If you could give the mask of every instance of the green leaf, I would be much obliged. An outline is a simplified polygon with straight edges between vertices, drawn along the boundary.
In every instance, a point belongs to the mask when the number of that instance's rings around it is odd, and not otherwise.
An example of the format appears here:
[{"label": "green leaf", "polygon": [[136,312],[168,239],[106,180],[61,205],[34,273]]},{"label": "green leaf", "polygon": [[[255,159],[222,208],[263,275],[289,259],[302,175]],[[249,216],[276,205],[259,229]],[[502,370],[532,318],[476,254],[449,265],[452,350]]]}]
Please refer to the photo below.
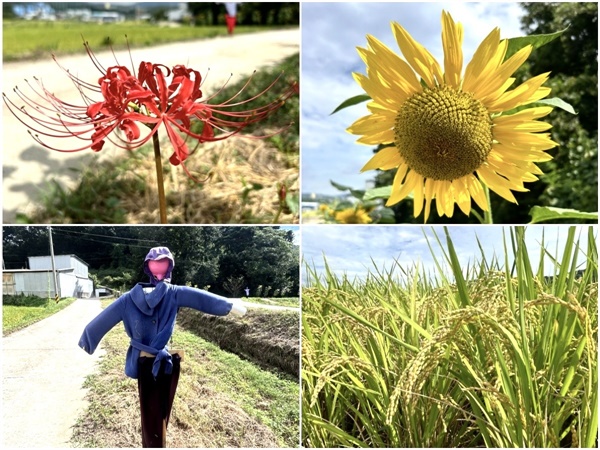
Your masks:
[{"label": "green leaf", "polygon": [[577,210],[552,207],[545,207],[535,206],[530,210],[529,214],[533,219],[529,222],[532,224],[550,220],[575,219],[591,220],[598,221],[598,212],[582,212]]},{"label": "green leaf", "polygon": [[392,186],[379,187],[367,190],[364,196],[363,200],[366,201],[382,198],[386,199],[390,197],[392,192]]},{"label": "green leaf", "polygon": [[577,114],[574,109],[570,104],[559,98],[547,98],[549,99],[545,99],[537,101],[536,104],[543,104],[552,106],[558,108],[563,109],[563,110],[572,114]]},{"label": "green leaf", "polygon": [[359,200],[362,200],[365,194],[365,190],[350,189],[350,192],[352,196]]},{"label": "green leaf", "polygon": [[376,223],[383,224],[395,224],[395,215],[393,210],[389,208],[378,208],[370,213],[370,215]]},{"label": "green leaf", "polygon": [[342,185],[331,180],[330,181],[331,185],[337,189],[341,191],[350,191],[354,188],[351,187]]},{"label": "green leaf", "polygon": [[544,34],[534,35],[512,38],[508,39],[508,46],[507,51],[505,56],[505,60],[527,45],[532,45],[534,49],[539,48],[548,43],[559,37],[563,33],[568,29],[566,27],[565,29],[554,33],[548,34]]},{"label": "green leaf", "polygon": [[293,195],[288,195],[285,200],[286,204],[290,210],[292,214],[296,215],[298,213],[299,209],[299,197],[298,193]]},{"label": "green leaf", "polygon": [[331,114],[333,114],[341,110],[346,108],[366,101],[371,100],[371,97],[365,94],[361,94],[353,97],[349,98],[340,104]]}]

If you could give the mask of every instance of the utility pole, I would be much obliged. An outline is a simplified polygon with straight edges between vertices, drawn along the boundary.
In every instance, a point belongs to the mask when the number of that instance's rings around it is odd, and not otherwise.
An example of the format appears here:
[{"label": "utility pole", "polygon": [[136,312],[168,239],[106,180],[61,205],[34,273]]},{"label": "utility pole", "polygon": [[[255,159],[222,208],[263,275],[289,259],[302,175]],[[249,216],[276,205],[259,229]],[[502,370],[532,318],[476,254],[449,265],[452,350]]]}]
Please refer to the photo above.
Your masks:
[{"label": "utility pole", "polygon": [[54,253],[51,227],[49,225],[48,229],[49,233],[49,238],[51,258],[52,269],[54,281],[55,293],[55,302],[56,300],[57,302],[60,297],[60,292],[58,283],[58,279],[55,264],[55,260]]}]

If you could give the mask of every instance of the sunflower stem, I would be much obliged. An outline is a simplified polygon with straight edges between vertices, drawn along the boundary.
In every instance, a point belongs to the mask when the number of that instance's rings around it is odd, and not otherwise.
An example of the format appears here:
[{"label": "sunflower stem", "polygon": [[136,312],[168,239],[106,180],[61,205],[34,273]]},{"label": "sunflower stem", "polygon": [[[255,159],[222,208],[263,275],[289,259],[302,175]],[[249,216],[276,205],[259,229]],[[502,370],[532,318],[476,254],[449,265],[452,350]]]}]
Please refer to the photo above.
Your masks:
[{"label": "sunflower stem", "polygon": [[167,224],[166,204],[166,200],[165,196],[164,187],[161,156],[159,139],[157,131],[153,135],[153,141],[155,161],[159,202],[160,218],[160,224]]},{"label": "sunflower stem", "polygon": [[482,223],[489,224],[493,224],[492,205],[491,206],[490,191],[488,185],[484,185],[484,189],[486,197],[486,200],[488,207],[487,211],[484,211],[484,222]]}]

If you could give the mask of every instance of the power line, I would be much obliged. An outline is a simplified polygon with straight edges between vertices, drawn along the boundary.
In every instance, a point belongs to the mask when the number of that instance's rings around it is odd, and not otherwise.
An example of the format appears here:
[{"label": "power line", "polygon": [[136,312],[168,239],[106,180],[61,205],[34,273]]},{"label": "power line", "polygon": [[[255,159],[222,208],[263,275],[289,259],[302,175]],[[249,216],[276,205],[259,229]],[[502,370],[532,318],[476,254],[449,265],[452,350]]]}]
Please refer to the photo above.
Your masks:
[{"label": "power line", "polygon": [[[82,233],[74,232],[74,234],[78,234],[77,239],[109,245],[116,246],[126,246],[132,248],[145,248],[147,249],[149,245],[154,246],[160,245],[157,241],[145,239],[127,238],[115,236],[109,236],[101,235],[90,233]],[[114,238],[119,239],[140,243],[140,245],[130,242],[112,242],[109,240],[104,240],[89,238],[84,236],[94,236],[100,237],[106,239],[110,239]],[[64,237],[74,237],[70,234],[70,230],[60,230],[61,232],[54,234]],[[141,245],[142,242],[147,242],[148,244]],[[52,230],[56,232],[56,227]]]},{"label": "power line", "polygon": [[68,229],[64,229],[53,227],[53,231],[59,231],[65,233],[70,233],[84,235],[100,237],[134,241],[155,243],[156,241],[152,240],[136,238],[131,238],[116,236],[102,235],[98,234],[90,233],[79,232],[74,230]]}]

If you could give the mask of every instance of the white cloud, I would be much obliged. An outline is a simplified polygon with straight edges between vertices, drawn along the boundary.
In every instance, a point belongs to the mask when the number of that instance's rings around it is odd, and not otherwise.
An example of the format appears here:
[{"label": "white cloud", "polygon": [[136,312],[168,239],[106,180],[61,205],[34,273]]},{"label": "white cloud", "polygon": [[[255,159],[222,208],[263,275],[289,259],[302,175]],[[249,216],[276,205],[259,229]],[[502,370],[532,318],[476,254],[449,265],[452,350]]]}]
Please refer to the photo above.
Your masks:
[{"label": "white cloud", "polygon": [[[444,255],[447,250],[447,240],[444,227],[399,226],[302,225],[302,251],[304,262],[315,269],[319,273],[324,273],[326,260],[331,270],[340,277],[343,273],[352,278],[356,277],[364,278],[368,272],[375,272],[375,267],[390,269],[397,263],[405,270],[411,270],[418,264],[423,273],[433,275],[437,273],[434,257],[447,275],[451,272]],[[478,265],[482,260],[482,252],[487,262],[491,264],[494,254],[500,267],[504,268],[505,256],[504,243],[506,239],[508,263],[512,267],[514,257],[511,242],[511,227],[499,226],[452,226],[447,228],[461,266],[464,270],[468,266]],[[527,227],[525,235],[527,249],[533,270],[537,271],[542,254],[541,247],[542,239],[549,254],[561,259],[569,230],[568,226],[549,225]],[[576,239],[579,239],[581,248],[586,250],[588,226],[581,226],[576,228]],[[552,259],[546,254],[544,260],[544,275],[552,275],[554,268]],[[583,268],[585,264],[584,251],[578,255],[578,268]],[[393,273],[401,275],[401,271],[397,267]]]}]

